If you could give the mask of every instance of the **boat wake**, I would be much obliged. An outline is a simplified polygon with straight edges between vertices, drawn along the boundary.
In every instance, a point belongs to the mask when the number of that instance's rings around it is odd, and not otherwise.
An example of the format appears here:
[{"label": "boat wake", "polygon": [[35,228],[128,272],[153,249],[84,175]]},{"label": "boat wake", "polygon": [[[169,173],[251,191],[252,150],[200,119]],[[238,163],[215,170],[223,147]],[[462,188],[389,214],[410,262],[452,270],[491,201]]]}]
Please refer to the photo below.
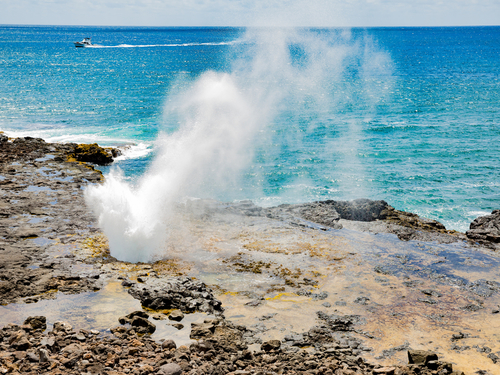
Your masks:
[{"label": "boat wake", "polygon": [[154,44],[138,45],[122,44],[114,46],[94,45],[88,46],[85,48],[140,48],[163,47],[185,47],[208,46],[212,46],[233,45],[239,42],[236,41],[229,42],[223,42],[215,43],[211,42],[203,43],[190,43],[168,44]]}]

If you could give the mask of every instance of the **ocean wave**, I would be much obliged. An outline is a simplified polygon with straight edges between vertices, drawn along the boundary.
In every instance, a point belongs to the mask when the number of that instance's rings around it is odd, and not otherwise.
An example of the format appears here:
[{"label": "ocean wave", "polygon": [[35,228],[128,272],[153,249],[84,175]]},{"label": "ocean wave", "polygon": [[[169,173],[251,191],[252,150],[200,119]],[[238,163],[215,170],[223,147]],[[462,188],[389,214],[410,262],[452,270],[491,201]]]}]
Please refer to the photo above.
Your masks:
[{"label": "ocean wave", "polygon": [[140,143],[136,144],[121,146],[116,147],[121,151],[121,155],[115,158],[115,161],[119,161],[131,159],[137,159],[142,158],[146,156],[152,152],[152,148],[150,144],[144,143]]},{"label": "ocean wave", "polygon": [[86,133],[80,134],[54,134],[54,130],[47,130],[40,129],[32,131],[4,131],[4,134],[11,138],[30,137],[43,139],[49,143],[84,143],[88,144],[97,143],[103,147],[114,147],[119,149],[122,154],[114,160],[118,161],[132,159],[139,159],[145,157],[153,151],[153,146],[152,142],[139,142],[128,139],[120,138],[114,138],[106,136]]}]

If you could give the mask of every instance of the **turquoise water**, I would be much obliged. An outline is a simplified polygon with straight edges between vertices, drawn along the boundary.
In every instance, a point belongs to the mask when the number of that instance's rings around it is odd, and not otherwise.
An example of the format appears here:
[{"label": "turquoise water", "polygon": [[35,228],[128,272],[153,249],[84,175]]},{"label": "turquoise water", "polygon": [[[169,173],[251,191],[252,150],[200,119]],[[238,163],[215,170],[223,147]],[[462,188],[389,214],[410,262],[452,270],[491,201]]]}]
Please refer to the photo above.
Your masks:
[{"label": "turquoise water", "polygon": [[[250,30],[227,28],[148,28],[0,26],[0,130],[14,136],[38,136],[50,141],[75,142],[97,142],[104,145],[126,146],[124,157],[116,162],[132,185],[138,181],[158,155],[175,140],[195,129],[185,124],[205,122],[211,133],[224,135],[230,130],[217,128],[220,119],[233,121],[237,133],[228,138],[233,147],[230,153],[223,152],[224,145],[214,141],[208,155],[222,155],[192,171],[197,175],[201,169],[206,176],[192,185],[189,178],[178,187],[189,195],[227,200],[250,199],[261,205],[302,202],[323,199],[349,199],[361,197],[384,199],[397,208],[441,221],[450,229],[466,230],[471,219],[500,207],[500,103],[500,27],[434,28],[402,28],[290,30]],[[225,77],[235,84],[218,92],[217,85],[205,91],[211,97],[201,99],[186,110],[182,109],[182,101],[190,101],[210,71],[216,72],[217,82]],[[251,109],[243,117],[222,115],[226,103],[237,108]],[[91,36],[95,48],[75,48],[72,43]],[[207,144],[197,137],[192,153]],[[188,149],[179,164],[191,159]]]}]

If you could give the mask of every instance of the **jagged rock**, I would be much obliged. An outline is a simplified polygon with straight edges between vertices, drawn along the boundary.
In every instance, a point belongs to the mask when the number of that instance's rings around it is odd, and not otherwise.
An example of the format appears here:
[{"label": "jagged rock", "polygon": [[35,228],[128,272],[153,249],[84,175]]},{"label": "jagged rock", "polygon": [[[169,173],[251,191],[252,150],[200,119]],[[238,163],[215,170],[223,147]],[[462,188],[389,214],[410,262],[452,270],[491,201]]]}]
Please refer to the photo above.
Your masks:
[{"label": "jagged rock", "polygon": [[38,351],[39,358],[39,362],[42,363],[50,362],[49,361],[49,355],[48,351],[42,348],[41,347]]},{"label": "jagged rock", "polygon": [[151,334],[155,332],[156,326],[148,320],[149,316],[150,315],[143,311],[136,311],[118,319],[121,324],[129,324],[136,329],[139,333],[147,333]]},{"label": "jagged rock", "polygon": [[30,348],[32,346],[31,345],[26,336],[24,332],[19,332],[10,339],[9,342],[10,346],[16,350],[20,351],[24,351]]},{"label": "jagged rock", "polygon": [[113,162],[113,157],[111,151],[99,146],[96,142],[95,144],[79,144],[75,146],[74,153],[70,156],[73,156],[76,160],[84,162],[88,162],[100,165],[105,165],[109,164]]},{"label": "jagged rock", "polygon": [[140,300],[143,306],[154,310],[175,309],[188,312],[200,311],[212,314],[219,313],[223,311],[221,302],[217,300],[209,290],[204,283],[184,277],[183,278],[159,279],[148,278],[145,283],[134,284],[128,291],[133,297]]},{"label": "jagged rock", "polygon": [[281,346],[281,341],[279,340],[271,340],[264,342],[261,346],[261,350],[268,352],[272,350],[278,350]]},{"label": "jagged rock", "polygon": [[209,323],[191,323],[191,332],[190,337],[193,338],[198,338],[205,337],[209,336],[214,333],[216,325],[211,322],[207,322]]},{"label": "jagged rock", "polygon": [[40,329],[45,330],[47,326],[46,323],[46,317],[42,316],[35,316],[31,317],[28,317],[24,322],[24,324],[28,324],[34,329]]},{"label": "jagged rock", "polygon": [[60,322],[55,322],[53,326],[53,331],[56,332],[63,332],[67,333],[71,331],[73,329],[71,325],[69,324],[70,323],[58,321]]},{"label": "jagged rock", "polygon": [[495,210],[489,215],[476,218],[470,225],[470,230],[466,232],[466,236],[470,239],[475,241],[484,242],[491,242],[496,244],[500,244],[500,210]]}]

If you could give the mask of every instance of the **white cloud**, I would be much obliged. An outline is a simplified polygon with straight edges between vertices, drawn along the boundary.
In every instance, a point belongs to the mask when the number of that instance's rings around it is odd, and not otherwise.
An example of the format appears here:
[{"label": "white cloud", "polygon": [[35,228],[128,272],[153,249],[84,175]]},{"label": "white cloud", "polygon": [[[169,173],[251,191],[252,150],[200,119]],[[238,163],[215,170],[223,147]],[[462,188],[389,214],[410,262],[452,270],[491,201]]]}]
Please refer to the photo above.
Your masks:
[{"label": "white cloud", "polygon": [[65,24],[96,25],[193,26],[236,26],[259,25],[314,26],[405,26],[500,25],[500,2],[496,0],[416,0],[411,2],[391,0],[280,0],[276,1],[256,0],[94,0],[87,1],[80,0],[1,0],[0,24]]}]

